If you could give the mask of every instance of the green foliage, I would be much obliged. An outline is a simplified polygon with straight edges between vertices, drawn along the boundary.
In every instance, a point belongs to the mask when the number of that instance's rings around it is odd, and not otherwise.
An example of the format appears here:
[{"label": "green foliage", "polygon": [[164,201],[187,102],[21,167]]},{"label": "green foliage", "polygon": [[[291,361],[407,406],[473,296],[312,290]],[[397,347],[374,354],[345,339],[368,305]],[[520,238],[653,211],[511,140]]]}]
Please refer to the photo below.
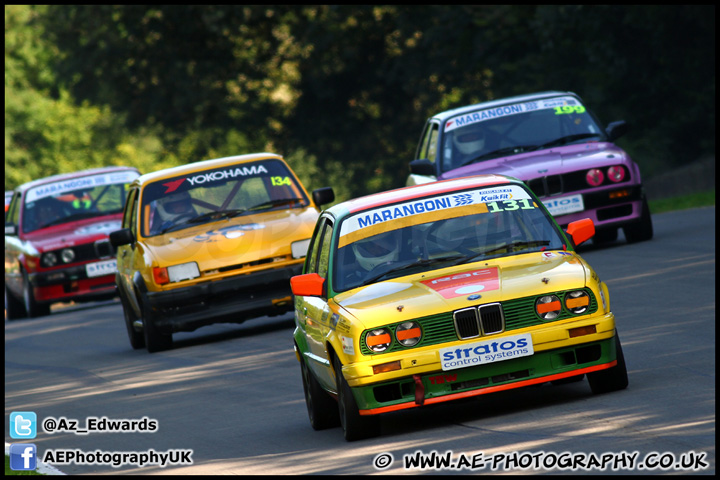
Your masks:
[{"label": "green foliage", "polygon": [[284,154],[309,189],[332,185],[339,200],[403,185],[425,118],[440,111],[494,98],[553,89],[577,91],[604,122],[626,119],[632,130],[619,142],[640,164],[645,177],[715,152],[715,104],[714,6],[572,5],[517,6],[279,5],[152,5],[12,5],[5,8],[6,113],[5,118],[6,189],[20,182],[66,170],[121,163],[138,166],[143,172],[210,158],[265,151]]}]

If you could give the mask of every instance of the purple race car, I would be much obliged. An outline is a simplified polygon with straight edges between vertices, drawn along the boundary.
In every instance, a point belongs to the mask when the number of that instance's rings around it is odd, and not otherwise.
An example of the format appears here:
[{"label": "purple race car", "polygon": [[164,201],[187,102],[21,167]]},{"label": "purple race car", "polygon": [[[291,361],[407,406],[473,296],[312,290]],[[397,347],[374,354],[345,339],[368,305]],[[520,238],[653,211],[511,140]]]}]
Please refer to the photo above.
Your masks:
[{"label": "purple race car", "polygon": [[428,120],[422,134],[415,158],[410,164],[409,185],[478,174],[492,173],[508,175],[524,181],[542,201],[561,227],[581,218],[591,218],[596,228],[595,243],[614,241],[617,237],[618,227],[622,227],[627,241],[632,243],[651,239],[653,235],[652,220],[643,188],[639,169],[626,152],[611,142],[627,132],[627,124],[623,121],[612,122],[605,129],[574,92],[552,91],[513,97],[477,104],[439,113]]}]

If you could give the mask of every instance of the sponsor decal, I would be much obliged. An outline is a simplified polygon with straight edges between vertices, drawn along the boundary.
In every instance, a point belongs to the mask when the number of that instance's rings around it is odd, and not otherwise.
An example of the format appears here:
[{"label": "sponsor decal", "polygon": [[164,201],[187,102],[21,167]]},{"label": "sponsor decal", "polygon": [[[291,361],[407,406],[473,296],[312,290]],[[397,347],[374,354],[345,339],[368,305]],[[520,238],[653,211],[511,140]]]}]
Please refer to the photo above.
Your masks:
[{"label": "sponsor decal", "polygon": [[534,355],[532,339],[530,334],[513,335],[484,341],[447,347],[439,350],[441,365],[443,371],[491,363],[521,357]]},{"label": "sponsor decal", "polygon": [[[399,228],[406,219],[413,219],[409,222],[417,224],[441,218],[446,218],[468,214],[468,212],[460,209],[469,207],[473,209],[472,213],[488,212],[488,203],[500,201],[530,199],[528,193],[519,186],[508,186],[506,187],[494,187],[459,193],[455,193],[428,198],[410,201],[359,213],[349,217],[341,225],[340,237],[377,225],[397,222],[395,227],[391,226],[390,229]],[[360,238],[355,238],[351,241],[356,241]],[[364,233],[361,238],[367,237]]]},{"label": "sponsor decal", "polygon": [[263,165],[254,165],[250,166],[246,166],[221,170],[199,174],[192,177],[187,177],[188,182],[193,186],[195,186],[210,182],[221,181],[234,178],[264,174],[268,174],[268,172]]},{"label": "sponsor decal", "polygon": [[482,269],[458,273],[456,274],[420,281],[425,285],[441,294],[446,299],[473,294],[482,291],[499,290],[499,276],[497,267],[491,267]]},{"label": "sponsor decal", "polygon": [[353,339],[348,337],[342,336],[340,336],[342,347],[344,353],[350,355],[355,355],[355,352],[353,343]]},{"label": "sponsor decal", "polygon": [[568,105],[577,105],[577,100],[571,97],[562,97],[542,101],[519,104],[501,106],[461,115],[448,120],[445,125],[445,133],[464,126],[489,120],[528,112],[533,110],[550,109],[561,106]]},{"label": "sponsor decal", "polygon": [[181,184],[185,181],[185,178],[183,178],[170,182],[162,184],[162,185],[166,187],[166,191],[163,193],[167,194],[173,192],[178,189]]},{"label": "sponsor decal", "polygon": [[26,197],[26,203],[33,202],[46,197],[57,196],[79,189],[88,189],[106,185],[130,183],[140,175],[132,170],[124,173],[102,174],[81,177],[53,183],[39,186],[28,190]]}]

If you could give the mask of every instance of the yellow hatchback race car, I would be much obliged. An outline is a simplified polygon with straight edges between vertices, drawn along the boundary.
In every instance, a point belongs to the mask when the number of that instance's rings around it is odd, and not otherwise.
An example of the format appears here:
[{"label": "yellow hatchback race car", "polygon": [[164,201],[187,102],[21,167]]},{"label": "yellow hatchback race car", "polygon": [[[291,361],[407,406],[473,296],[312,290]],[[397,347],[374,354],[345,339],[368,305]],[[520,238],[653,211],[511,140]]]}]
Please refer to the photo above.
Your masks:
[{"label": "yellow hatchback race car", "polygon": [[379,435],[379,414],[543,383],[587,379],[594,394],[622,389],[628,385],[626,368],[606,285],[573,248],[594,235],[594,223],[588,219],[572,222],[563,233],[544,206],[522,181],[502,175],[484,175],[442,181],[385,192],[341,203],[320,214],[302,274],[290,279],[295,299],[294,347],[300,364],[310,424],[317,430],[341,424],[347,441]]},{"label": "yellow hatchback race car", "polygon": [[318,189],[310,196],[282,157],[268,152],[202,161],[143,175],[131,184],[123,215],[122,229],[110,234],[110,241],[117,249],[117,283],[130,342],[133,348],[147,347],[149,353],[172,347],[172,333],[193,330],[212,323],[240,323],[247,319],[291,311],[293,305],[289,280],[301,272],[313,228],[319,216],[318,205],[334,201],[334,195],[331,188]]}]

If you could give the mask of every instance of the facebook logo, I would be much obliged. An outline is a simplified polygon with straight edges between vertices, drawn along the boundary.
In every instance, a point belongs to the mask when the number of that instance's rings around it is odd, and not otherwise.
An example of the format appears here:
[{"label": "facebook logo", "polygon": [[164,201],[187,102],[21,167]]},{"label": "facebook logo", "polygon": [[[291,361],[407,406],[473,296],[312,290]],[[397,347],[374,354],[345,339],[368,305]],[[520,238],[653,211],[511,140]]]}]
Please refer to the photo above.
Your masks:
[{"label": "facebook logo", "polygon": [[9,449],[10,465],[11,470],[20,471],[35,471],[37,464],[37,449],[35,444],[11,444]]},{"label": "facebook logo", "polygon": [[12,412],[10,415],[10,434],[11,438],[20,439],[32,439],[36,437],[37,418],[35,412]]}]

